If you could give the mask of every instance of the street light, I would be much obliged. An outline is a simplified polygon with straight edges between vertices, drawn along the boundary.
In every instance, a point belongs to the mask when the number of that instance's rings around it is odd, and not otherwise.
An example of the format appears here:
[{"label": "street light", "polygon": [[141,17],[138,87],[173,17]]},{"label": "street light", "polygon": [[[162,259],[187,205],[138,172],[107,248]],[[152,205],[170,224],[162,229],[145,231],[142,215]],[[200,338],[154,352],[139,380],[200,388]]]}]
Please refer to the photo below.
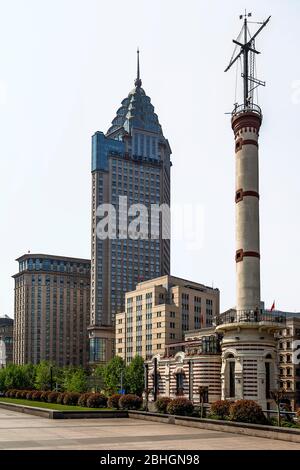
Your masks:
[{"label": "street light", "polygon": [[50,389],[52,392],[53,388],[53,367],[54,366],[50,365]]}]

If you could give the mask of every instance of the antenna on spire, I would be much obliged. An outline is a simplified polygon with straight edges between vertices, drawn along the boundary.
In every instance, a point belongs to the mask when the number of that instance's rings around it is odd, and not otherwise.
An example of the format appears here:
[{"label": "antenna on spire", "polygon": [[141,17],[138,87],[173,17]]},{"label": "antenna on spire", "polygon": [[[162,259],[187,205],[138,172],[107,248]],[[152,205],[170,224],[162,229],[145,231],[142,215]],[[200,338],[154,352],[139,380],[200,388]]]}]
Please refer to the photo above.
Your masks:
[{"label": "antenna on spire", "polygon": [[[270,15],[265,22],[250,22],[262,25],[260,27],[252,37],[251,36],[248,26],[248,18],[252,16],[252,13],[248,13],[245,9],[245,13],[239,16],[240,19],[244,19],[244,23],[240,33],[236,40],[232,40],[234,44],[236,44],[232,57],[228,66],[225,70],[226,73],[237,60],[243,56],[243,71],[241,75],[243,79],[243,109],[254,109],[259,106],[253,104],[253,91],[259,86],[265,86],[266,83],[256,78],[255,73],[255,54],[261,54],[255,48],[255,39],[272,17]],[[234,57],[238,45],[240,47],[240,52]],[[241,42],[242,38],[244,42]],[[235,108],[237,108],[237,104]]]},{"label": "antenna on spire", "polygon": [[136,78],[134,83],[136,87],[140,88],[142,84],[142,80],[140,78],[140,70],[139,53],[139,48],[137,48],[137,78]]}]

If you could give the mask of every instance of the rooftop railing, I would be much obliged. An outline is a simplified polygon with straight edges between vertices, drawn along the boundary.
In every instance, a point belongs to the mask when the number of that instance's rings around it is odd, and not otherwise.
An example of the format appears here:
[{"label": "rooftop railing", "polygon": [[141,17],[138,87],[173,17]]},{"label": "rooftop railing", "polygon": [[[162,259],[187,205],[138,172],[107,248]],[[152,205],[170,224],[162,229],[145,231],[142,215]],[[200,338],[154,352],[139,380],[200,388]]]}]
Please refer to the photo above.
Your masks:
[{"label": "rooftop railing", "polygon": [[250,104],[244,105],[246,104],[236,105],[233,111],[232,112],[232,116],[234,116],[238,114],[243,113],[251,112],[257,114],[261,116],[262,114],[261,108],[257,105],[253,103],[248,103]]},{"label": "rooftop railing", "polygon": [[277,324],[279,323],[284,325],[286,321],[285,316],[281,315],[272,314],[272,312],[268,312],[263,310],[256,309],[258,310],[242,310],[225,312],[216,318],[216,325],[228,324],[233,323],[251,323],[253,324],[265,322],[270,323]]}]

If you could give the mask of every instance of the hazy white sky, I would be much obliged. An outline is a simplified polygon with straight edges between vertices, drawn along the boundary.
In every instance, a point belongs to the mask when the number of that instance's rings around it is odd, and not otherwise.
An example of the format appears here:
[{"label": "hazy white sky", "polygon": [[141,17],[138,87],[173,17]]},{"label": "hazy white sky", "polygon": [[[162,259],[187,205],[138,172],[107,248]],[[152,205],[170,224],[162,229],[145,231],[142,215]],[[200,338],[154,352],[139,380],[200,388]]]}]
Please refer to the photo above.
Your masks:
[{"label": "hazy white sky", "polygon": [[[224,113],[231,111],[234,100],[235,72],[223,73],[233,51],[232,39],[236,37],[241,26],[238,16],[248,6],[238,0],[113,0],[0,0],[0,206],[1,228],[0,314],[13,315],[13,276],[18,267],[15,258],[28,251],[90,258],[90,136],[97,130],[106,131],[121,101],[133,87],[136,65],[136,46],[141,49],[141,74],[145,91],[150,96],[172,149],[172,203],[178,205],[185,203],[201,207],[203,212],[203,235],[196,250],[180,240],[172,243],[172,274],[221,288],[221,308],[227,308],[235,304],[234,175],[235,168],[233,135],[229,116]],[[300,311],[299,280],[300,243],[299,179],[300,171],[300,70],[299,47],[300,0],[252,0],[250,6],[256,20],[264,20],[271,14],[271,21],[255,45],[262,53],[257,60],[259,78],[266,80],[268,86],[259,93],[264,118],[260,139],[262,296],[268,308],[276,299],[276,308]]]}]

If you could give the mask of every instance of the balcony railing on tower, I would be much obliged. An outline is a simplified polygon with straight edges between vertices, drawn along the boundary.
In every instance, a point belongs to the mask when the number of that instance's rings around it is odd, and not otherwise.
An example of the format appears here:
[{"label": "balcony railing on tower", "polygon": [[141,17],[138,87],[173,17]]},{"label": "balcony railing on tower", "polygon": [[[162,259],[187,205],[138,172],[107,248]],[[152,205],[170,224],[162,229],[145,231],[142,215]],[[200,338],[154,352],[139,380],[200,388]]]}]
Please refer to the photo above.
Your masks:
[{"label": "balcony railing on tower", "polygon": [[240,323],[251,323],[249,324],[266,323],[277,324],[279,323],[284,325],[286,321],[285,316],[281,315],[276,315],[271,312],[260,309],[240,310],[236,311],[234,310],[230,310],[221,314],[217,317],[215,319],[216,326],[225,324]]},{"label": "balcony railing on tower", "polygon": [[260,107],[258,105],[251,102],[246,103],[248,104],[241,104],[239,105],[236,103],[234,108],[232,112],[232,116],[236,116],[237,114],[244,113],[250,113],[248,112],[254,113],[260,116],[262,116],[262,112]]}]

